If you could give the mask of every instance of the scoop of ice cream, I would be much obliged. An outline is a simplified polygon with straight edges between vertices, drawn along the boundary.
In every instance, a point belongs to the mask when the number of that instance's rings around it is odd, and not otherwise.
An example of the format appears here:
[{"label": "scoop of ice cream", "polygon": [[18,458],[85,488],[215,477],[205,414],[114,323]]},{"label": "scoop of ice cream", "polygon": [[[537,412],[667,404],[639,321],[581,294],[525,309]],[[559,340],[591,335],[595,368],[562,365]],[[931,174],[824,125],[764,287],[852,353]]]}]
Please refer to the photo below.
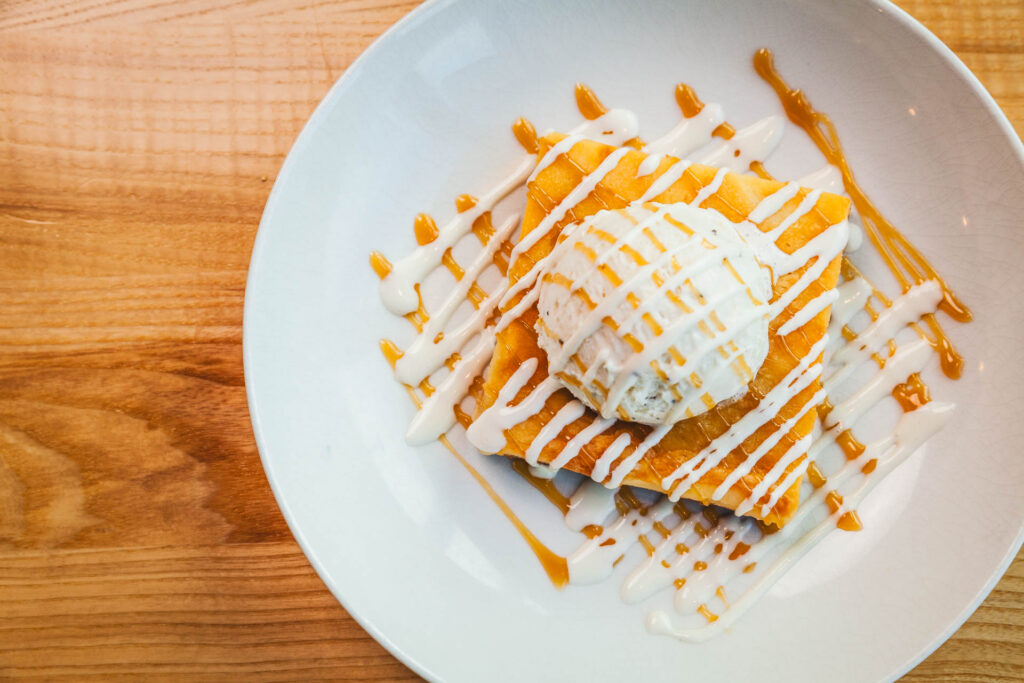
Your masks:
[{"label": "scoop of ice cream", "polygon": [[662,205],[648,203],[617,210],[603,210],[564,230],[544,269],[539,285],[538,344],[547,353],[549,369],[575,396],[602,415],[647,424],[669,424],[705,412],[717,403],[742,393],[767,356],[771,289],[770,275],[730,221],[716,211],[682,204]]}]

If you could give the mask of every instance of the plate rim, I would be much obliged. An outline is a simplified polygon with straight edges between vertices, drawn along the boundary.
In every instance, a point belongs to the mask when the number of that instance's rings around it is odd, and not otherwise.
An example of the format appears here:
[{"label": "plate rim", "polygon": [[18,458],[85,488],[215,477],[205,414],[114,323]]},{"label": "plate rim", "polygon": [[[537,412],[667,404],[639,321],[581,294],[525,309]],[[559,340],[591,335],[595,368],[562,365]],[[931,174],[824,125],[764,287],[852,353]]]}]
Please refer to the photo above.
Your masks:
[{"label": "plate rim", "polygon": [[[243,307],[243,371],[250,422],[264,472],[276,502],[294,538],[320,579],[353,620],[393,656],[418,675],[428,680],[440,680],[427,666],[403,650],[364,615],[350,608],[341,588],[331,578],[299,526],[281,489],[269,456],[270,447],[263,434],[252,377],[252,323],[254,282],[262,275],[261,264],[270,224],[274,219],[282,188],[289,182],[301,150],[308,146],[331,108],[368,61],[394,41],[399,34],[429,15],[452,5],[470,0],[425,0],[381,33],[354,59],[323,96],[293,141],[276,177],[263,209],[252,248],[247,273]],[[917,19],[890,0],[859,0],[860,4],[875,8],[922,40],[971,90],[1008,142],[1019,163],[1024,167],[1024,143],[993,96],[953,50]],[[942,633],[907,659],[889,680],[897,680],[921,663],[957,632],[984,601],[1003,577],[1024,544],[1024,519],[1017,536],[988,579]]]}]

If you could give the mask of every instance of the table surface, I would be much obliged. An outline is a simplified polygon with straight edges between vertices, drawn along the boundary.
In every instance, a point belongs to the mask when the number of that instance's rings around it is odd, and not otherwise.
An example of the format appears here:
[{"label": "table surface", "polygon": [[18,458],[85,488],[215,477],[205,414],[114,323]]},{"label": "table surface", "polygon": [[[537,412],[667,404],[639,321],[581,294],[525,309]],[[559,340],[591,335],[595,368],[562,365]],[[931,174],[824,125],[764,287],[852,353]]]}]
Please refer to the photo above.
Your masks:
[{"label": "table surface", "polygon": [[[263,475],[247,412],[241,353],[243,294],[251,246],[268,192],[293,139],[330,85],[370,42],[417,4],[408,0],[323,0],[307,4],[285,0],[0,0],[0,474],[0,676],[221,678],[234,673],[253,679],[407,679],[414,675],[368,636],[332,598],[293,540]],[[982,80],[1017,128],[1024,132],[1024,0],[903,0],[900,4],[946,42]],[[1019,556],[995,590],[964,626],[905,680],[980,681],[1024,679],[1024,559]]]}]

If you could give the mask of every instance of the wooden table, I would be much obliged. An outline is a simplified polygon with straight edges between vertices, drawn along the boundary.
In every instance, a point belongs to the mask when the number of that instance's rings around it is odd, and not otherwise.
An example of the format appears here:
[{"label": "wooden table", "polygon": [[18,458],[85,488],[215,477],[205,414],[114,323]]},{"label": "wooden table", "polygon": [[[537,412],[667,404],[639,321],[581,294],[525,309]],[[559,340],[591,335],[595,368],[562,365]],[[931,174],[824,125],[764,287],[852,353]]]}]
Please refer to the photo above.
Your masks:
[{"label": "wooden table", "polygon": [[[331,597],[294,542],[266,484],[251,432],[243,383],[241,341],[243,295],[250,250],[267,194],[296,133],[330,85],[373,39],[417,4],[409,0],[348,0],[302,3],[285,0],[0,0],[0,406],[0,677],[124,677],[296,679],[406,679],[413,675],[370,638]],[[1024,129],[1024,2],[1020,0],[905,0],[902,4],[955,50],[988,87],[1021,133]],[[958,633],[910,675],[907,680],[1015,680],[1024,678],[1024,561],[1019,557],[991,596]]]}]

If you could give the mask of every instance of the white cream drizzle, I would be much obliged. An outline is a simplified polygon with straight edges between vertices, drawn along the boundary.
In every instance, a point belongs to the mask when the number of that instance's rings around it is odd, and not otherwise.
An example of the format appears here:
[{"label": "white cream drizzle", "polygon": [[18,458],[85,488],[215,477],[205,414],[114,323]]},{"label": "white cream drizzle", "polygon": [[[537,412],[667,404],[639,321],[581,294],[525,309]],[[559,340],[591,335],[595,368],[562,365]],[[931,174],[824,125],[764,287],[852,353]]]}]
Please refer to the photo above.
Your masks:
[{"label": "white cream drizzle", "polygon": [[474,344],[467,348],[461,360],[442,381],[433,394],[423,400],[412,420],[406,434],[406,440],[411,445],[423,445],[438,439],[439,433],[446,433],[456,422],[453,404],[449,402],[451,396],[465,396],[472,382],[485,368],[493,353],[496,335],[492,329],[482,330]]},{"label": "white cream drizzle", "polygon": [[[794,518],[782,530],[757,542],[743,558],[749,563],[776,551],[783,550],[766,571],[760,574],[754,583],[713,622],[696,628],[680,628],[674,625],[670,615],[659,609],[648,614],[647,627],[651,633],[670,636],[689,642],[703,642],[723,632],[768,590],[791,566],[811,549],[827,534],[835,530],[835,522],[844,512],[854,509],[871,489],[947,422],[954,407],[951,403],[932,402],[910,413],[904,414],[895,430],[884,438],[869,445],[862,456],[849,462],[842,471],[849,475],[836,480],[837,485],[856,475],[866,462],[876,458],[878,464],[872,476],[864,478],[853,492],[845,495],[843,507],[807,529],[807,524],[801,524],[812,511],[820,512],[827,493],[824,486],[802,504],[797,514],[801,519]],[[710,601],[708,583],[724,585],[744,568],[733,565],[727,572],[714,572],[710,564],[703,581],[696,580],[688,592],[677,591],[674,607],[677,613],[690,613],[705,600]]]},{"label": "white cream drizzle", "polygon": [[835,290],[829,290],[811,300],[779,328],[777,333],[784,336],[802,327],[835,302],[838,297],[838,292]]},{"label": "white cream drizzle", "polygon": [[673,128],[660,138],[645,145],[644,152],[653,155],[669,155],[675,157],[681,157],[700,148],[710,140],[714,130],[726,120],[721,105],[710,103],[703,107],[699,113],[692,117],[683,119]]},{"label": "white cream drizzle", "polygon": [[[634,447],[629,433],[619,434],[594,465],[594,481],[585,481],[571,497],[564,523],[577,532],[592,524],[603,528],[567,558],[571,583],[584,584],[606,579],[618,559],[659,523],[669,530],[667,537],[656,536],[653,553],[630,572],[620,588],[624,601],[637,602],[685,578],[684,588],[675,592],[674,609],[683,618],[692,618],[696,609],[715,604],[716,620],[697,627],[681,626],[663,609],[650,612],[647,622],[648,631],[689,641],[703,641],[725,630],[794,563],[836,526],[837,517],[854,508],[875,485],[948,420],[953,405],[934,401],[903,415],[892,434],[868,444],[861,455],[828,474],[828,484],[806,496],[793,519],[779,532],[766,536],[750,518],[725,515],[713,525],[697,503],[673,501],[820,375],[822,351],[834,347],[822,389],[798,415],[788,419],[718,487],[713,496],[721,497],[787,435],[791,426],[829,394],[851,380],[896,334],[934,310],[942,294],[937,282],[924,282],[896,299],[850,343],[840,335],[873,296],[869,282],[856,278],[810,300],[779,327],[779,334],[793,333],[831,305],[830,342],[820,341],[753,411],[661,482],[671,493],[649,507],[618,514],[614,491],[671,427],[657,427]],[[411,386],[433,375],[456,350],[462,357],[423,402],[409,429],[409,442],[425,443],[448,431],[455,422],[452,409],[492,355],[495,333],[536,302],[536,282],[543,260],[510,288],[493,287],[474,315],[453,330],[446,329],[456,309],[503,242],[512,236],[517,218],[500,227],[396,365],[396,376]],[[398,261],[379,287],[385,306],[396,315],[414,311],[420,302],[413,286],[441,265],[442,254],[469,233],[474,221],[584,138],[619,144],[638,135],[635,115],[623,110],[613,110],[574,129],[537,164],[528,157],[508,177],[440,229],[438,238]],[[784,311],[815,280],[847,243],[849,225],[827,230],[791,256],[783,253],[773,242],[813,206],[822,191],[840,192],[843,180],[830,165],[776,191],[751,212],[744,237],[754,242],[777,279],[815,258],[813,264],[773,305],[773,317]],[[836,436],[853,426],[910,374],[926,367],[935,353],[925,340],[902,345],[874,375],[832,408],[820,437],[793,443],[737,510],[741,515],[758,507],[764,515],[822,452],[837,448]],[[710,104],[643,149],[651,155],[638,167],[638,177],[653,174],[669,155],[745,173],[752,160],[763,160],[780,142],[784,120],[770,116],[719,142],[710,133],[725,120],[720,106]],[[494,453],[505,447],[505,431],[540,411],[562,384],[549,376],[516,405],[510,405],[535,372],[539,361],[529,358],[508,380],[495,402],[467,428],[467,438],[483,452]],[[561,408],[526,449],[526,459],[535,475],[547,478],[572,461],[592,438],[608,430],[615,421],[598,419],[575,435],[546,468],[538,462],[543,448],[585,413],[582,404],[572,399]],[[614,152],[512,250],[512,262],[553,228],[577,202],[585,198],[629,150],[623,148]],[[653,183],[641,201],[654,200],[684,174],[691,161],[677,161]],[[792,214],[768,234],[753,225],[767,220],[798,194],[801,186],[813,188]],[[831,514],[825,502],[827,492],[858,480],[859,484],[844,493],[844,505]],[[751,579],[729,604],[718,598],[721,588],[741,579],[752,565]],[[693,201],[698,205],[716,190],[726,175],[722,169]],[[496,306],[504,313],[496,326],[485,327]],[[870,460],[878,460],[874,473],[867,477],[860,472]],[[750,547],[734,560],[728,559],[742,544]],[[680,519],[677,505],[684,505],[690,516]],[[854,225],[849,240],[858,241],[860,230]]]},{"label": "white cream drizzle", "polygon": [[[730,516],[701,539],[693,525],[702,521],[699,515],[673,525],[670,535],[654,546],[656,550],[625,578],[621,591],[626,602],[637,602],[681,579],[687,579],[683,589],[676,591],[675,612],[686,615],[714,600],[716,591],[743,573],[744,567],[776,554],[767,571],[759,572],[754,583],[713,622],[697,628],[678,629],[664,611],[655,611],[647,619],[650,631],[690,641],[706,640],[726,628],[779,578],[781,574],[828,532],[843,513],[854,509],[873,486],[943,425],[950,415],[952,404],[933,402],[903,416],[894,432],[868,445],[855,460],[845,461],[838,472],[829,475],[827,485],[805,497],[793,519],[779,532],[765,537],[748,518]],[[824,450],[837,447],[836,438],[843,430],[853,428],[859,419],[911,373],[920,371],[935,355],[929,344],[922,339],[900,347],[881,369],[829,413],[828,429],[806,449],[790,449],[800,454],[809,450],[809,456],[782,481],[769,473],[737,513],[748,512],[753,503],[766,494],[768,485],[777,483],[763,509],[771,509],[783,492],[805,473],[806,465]],[[667,525],[673,511],[663,505],[651,508],[651,521],[638,529],[630,523],[609,525],[603,534],[587,541],[570,558],[570,575],[592,579],[603,575],[609,567],[591,566],[609,559],[610,552],[595,552],[592,548],[614,537],[615,559],[635,543],[657,520]],[[921,295],[909,291],[884,311],[886,328],[897,332],[921,318]],[[594,515],[588,519],[577,513],[572,526],[600,525],[613,511],[602,503],[592,504],[588,499],[597,489],[585,485],[573,497],[573,505]],[[850,493],[844,493],[844,505],[832,514],[824,503],[827,494],[859,476],[864,480]],[[847,291],[846,301],[867,300],[851,291],[864,291],[866,282],[860,279]],[[741,541],[751,548],[734,562],[726,559]],[[879,463],[871,477],[861,474],[862,467],[873,458]],[[699,572],[691,569],[696,561],[707,562],[708,568]],[[690,550],[681,556],[675,550],[678,543],[684,543]],[[873,362],[861,352],[851,363]],[[785,471],[792,461],[775,465]],[[824,394],[808,403],[813,408]],[[718,544],[724,544],[720,553],[712,552]],[[666,568],[660,561],[667,558],[670,566]],[[731,542],[724,537],[731,530]],[[853,318],[848,309],[844,317]]]},{"label": "white cream drizzle", "polygon": [[752,161],[764,160],[781,142],[785,127],[785,119],[780,116],[773,115],[764,118],[747,127],[737,130],[732,138],[716,142],[693,160],[710,166],[723,167],[735,172],[747,172]]},{"label": "white cream drizzle", "polygon": [[[728,430],[692,458],[682,464],[661,482],[663,489],[671,490],[670,498],[678,500],[687,489],[720,463],[738,446],[769,420],[774,419],[785,405],[818,378],[820,373],[820,356],[825,344],[823,339],[814,345],[795,367],[764,396],[756,407],[730,426]],[[738,466],[742,477],[756,464],[749,459]]]},{"label": "white cream drizzle", "polygon": [[[465,301],[470,288],[492,260],[500,245],[511,236],[519,221],[519,215],[513,215],[498,229],[481,254],[465,271],[464,275],[450,291],[443,302],[427,321],[422,330],[395,364],[395,375],[402,383],[416,385],[441,367],[446,359],[462,348],[471,337],[483,330],[484,324],[504,290],[502,284],[484,300],[472,315],[453,329],[448,328],[452,316]],[[444,335],[440,342],[435,339],[442,331]]]},{"label": "white cream drizzle", "polygon": [[656,171],[665,156],[664,154],[649,154],[638,166],[636,174],[637,178],[645,177]]},{"label": "white cream drizzle", "polygon": [[[480,415],[467,430],[467,437],[477,448],[486,453],[496,453],[506,444],[503,423],[499,421],[502,415],[516,412],[514,408],[510,408],[509,404],[519,392],[525,386],[536,370],[538,363],[537,359],[531,358],[522,364],[501,389],[494,404],[498,408]],[[519,405],[531,401],[534,392]]]},{"label": "white cream drizzle", "polygon": [[[469,210],[458,214],[440,229],[437,238],[428,244],[418,246],[408,255],[394,264],[392,271],[380,282],[380,294],[386,308],[398,316],[417,310],[418,301],[414,286],[440,265],[443,254],[469,232],[474,221],[527,181],[539,166],[533,157],[525,157],[509,176],[498,183],[496,187],[480,197],[474,207]],[[636,116],[628,110],[614,109],[595,119],[584,123],[570,131],[570,137],[578,136],[618,145],[635,136],[638,128]]]}]

